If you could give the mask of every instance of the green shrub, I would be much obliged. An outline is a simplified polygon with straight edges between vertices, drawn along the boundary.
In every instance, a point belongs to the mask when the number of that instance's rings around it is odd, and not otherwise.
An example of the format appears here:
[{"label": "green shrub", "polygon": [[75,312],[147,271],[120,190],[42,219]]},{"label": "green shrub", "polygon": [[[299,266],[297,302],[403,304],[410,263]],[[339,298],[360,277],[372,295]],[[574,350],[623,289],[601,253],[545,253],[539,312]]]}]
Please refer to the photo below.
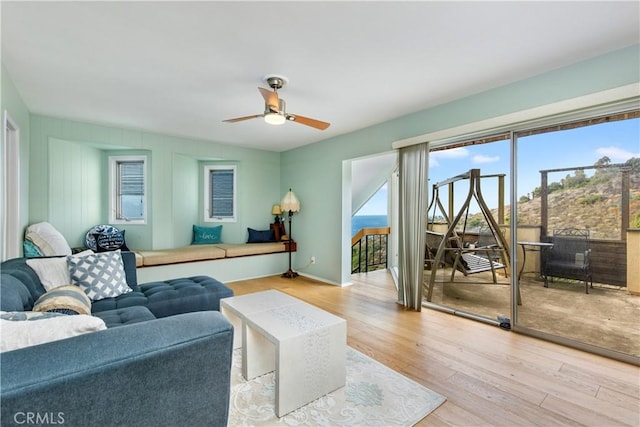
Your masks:
[{"label": "green shrub", "polygon": [[592,205],[605,199],[602,195],[598,194],[592,194],[580,199],[579,200],[578,202],[583,205]]}]

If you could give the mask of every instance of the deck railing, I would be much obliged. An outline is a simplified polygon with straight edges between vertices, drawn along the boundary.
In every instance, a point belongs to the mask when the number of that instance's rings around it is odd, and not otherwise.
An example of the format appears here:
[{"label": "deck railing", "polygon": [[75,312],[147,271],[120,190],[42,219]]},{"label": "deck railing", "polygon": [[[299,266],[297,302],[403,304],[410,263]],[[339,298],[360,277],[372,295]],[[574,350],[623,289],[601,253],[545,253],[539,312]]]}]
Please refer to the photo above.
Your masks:
[{"label": "deck railing", "polygon": [[387,268],[388,235],[390,234],[390,227],[384,227],[382,228],[365,228],[360,230],[352,239],[352,273],[358,273],[372,271],[382,268]]}]

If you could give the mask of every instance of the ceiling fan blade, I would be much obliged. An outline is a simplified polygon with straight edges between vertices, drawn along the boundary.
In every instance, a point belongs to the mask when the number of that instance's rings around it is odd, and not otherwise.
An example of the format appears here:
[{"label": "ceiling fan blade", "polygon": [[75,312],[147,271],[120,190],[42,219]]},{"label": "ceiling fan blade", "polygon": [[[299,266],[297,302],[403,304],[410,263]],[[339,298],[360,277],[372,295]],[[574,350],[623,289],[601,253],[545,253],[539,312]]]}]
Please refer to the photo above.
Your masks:
[{"label": "ceiling fan blade", "polygon": [[272,111],[277,112],[278,112],[279,102],[278,96],[276,92],[260,87],[258,87],[258,89],[261,93],[264,99],[265,99],[265,103],[269,106]]},{"label": "ceiling fan blade", "polygon": [[331,125],[329,123],[314,119],[299,115],[289,114],[286,118],[291,121],[297,122],[301,124],[316,128],[316,129],[323,130],[327,129]]},{"label": "ceiling fan blade", "polygon": [[259,115],[255,115],[240,117],[231,119],[223,120],[223,122],[233,123],[246,120],[252,119],[265,116],[262,114],[257,114]]}]

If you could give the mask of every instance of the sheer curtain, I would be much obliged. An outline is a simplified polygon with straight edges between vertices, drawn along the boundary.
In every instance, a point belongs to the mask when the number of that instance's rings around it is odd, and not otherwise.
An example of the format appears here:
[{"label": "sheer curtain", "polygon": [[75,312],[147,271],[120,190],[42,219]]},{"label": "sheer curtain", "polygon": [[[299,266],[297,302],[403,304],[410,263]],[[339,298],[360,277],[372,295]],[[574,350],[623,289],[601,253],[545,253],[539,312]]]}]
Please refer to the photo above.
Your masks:
[{"label": "sheer curtain", "polygon": [[422,306],[422,292],[425,243],[425,212],[427,205],[428,152],[428,142],[399,149],[399,221],[398,244],[399,248],[398,269],[398,302],[407,308],[420,311]]}]

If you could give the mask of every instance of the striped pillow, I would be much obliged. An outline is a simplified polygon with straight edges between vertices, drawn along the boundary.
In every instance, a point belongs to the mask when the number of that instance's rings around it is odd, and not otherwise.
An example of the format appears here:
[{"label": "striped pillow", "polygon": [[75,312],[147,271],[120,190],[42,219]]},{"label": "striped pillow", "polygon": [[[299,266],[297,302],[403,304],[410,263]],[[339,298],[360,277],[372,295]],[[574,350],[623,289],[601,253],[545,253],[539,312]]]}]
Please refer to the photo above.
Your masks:
[{"label": "striped pillow", "polygon": [[82,314],[91,315],[91,302],[89,298],[79,286],[71,285],[60,286],[47,292],[40,296],[34,305],[33,311],[44,312],[54,312],[68,314]]}]

